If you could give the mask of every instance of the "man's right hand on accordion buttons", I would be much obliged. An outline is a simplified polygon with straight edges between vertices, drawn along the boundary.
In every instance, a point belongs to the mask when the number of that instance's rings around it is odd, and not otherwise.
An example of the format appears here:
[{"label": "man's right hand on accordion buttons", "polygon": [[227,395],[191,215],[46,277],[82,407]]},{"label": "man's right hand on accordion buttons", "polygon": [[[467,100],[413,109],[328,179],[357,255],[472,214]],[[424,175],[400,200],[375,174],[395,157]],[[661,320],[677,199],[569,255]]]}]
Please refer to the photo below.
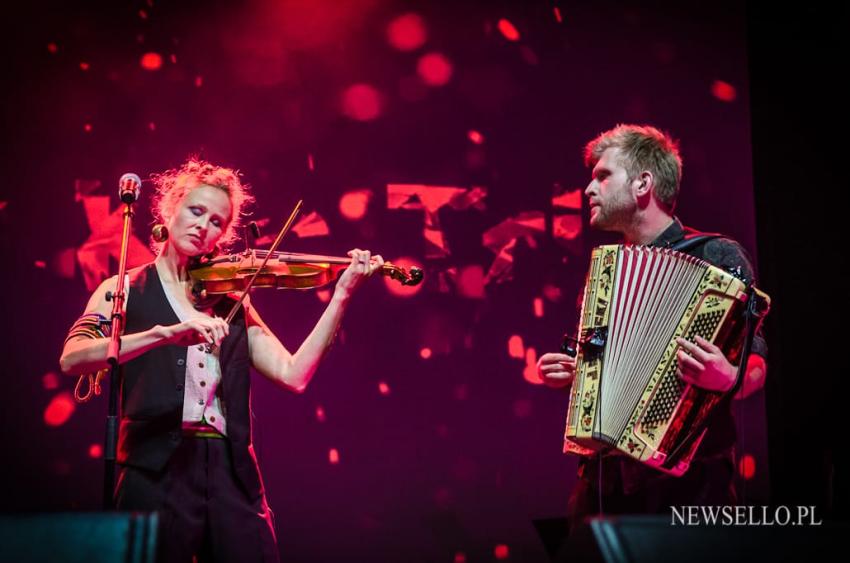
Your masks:
[{"label": "man's right hand on accordion buttons", "polygon": [[542,382],[548,386],[558,388],[570,386],[575,376],[576,363],[576,359],[565,354],[559,353],[545,353],[539,359],[537,365],[538,374]]}]

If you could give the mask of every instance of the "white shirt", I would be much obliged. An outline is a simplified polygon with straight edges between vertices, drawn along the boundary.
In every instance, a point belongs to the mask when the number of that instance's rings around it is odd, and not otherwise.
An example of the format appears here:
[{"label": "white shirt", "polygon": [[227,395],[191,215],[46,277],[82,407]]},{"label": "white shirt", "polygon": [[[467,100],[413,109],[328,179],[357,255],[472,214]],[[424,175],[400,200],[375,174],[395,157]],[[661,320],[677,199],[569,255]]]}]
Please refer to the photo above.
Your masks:
[{"label": "white shirt", "polygon": [[[190,427],[202,422],[208,424],[226,436],[226,422],[223,403],[217,393],[222,377],[219,359],[220,348],[216,347],[212,353],[207,353],[207,346],[202,344],[187,347],[183,410],[183,427]],[[166,285],[162,284],[167,299],[179,320],[183,322],[203,315],[197,311],[186,309],[170,292]]]}]

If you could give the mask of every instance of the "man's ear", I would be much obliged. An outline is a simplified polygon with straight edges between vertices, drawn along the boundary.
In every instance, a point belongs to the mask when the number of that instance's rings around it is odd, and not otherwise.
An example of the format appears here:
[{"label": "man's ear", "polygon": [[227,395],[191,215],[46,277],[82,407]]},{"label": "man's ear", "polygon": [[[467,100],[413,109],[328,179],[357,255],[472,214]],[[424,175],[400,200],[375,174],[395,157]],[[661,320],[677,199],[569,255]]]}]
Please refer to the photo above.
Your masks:
[{"label": "man's ear", "polygon": [[652,193],[654,186],[654,175],[649,171],[644,171],[636,178],[637,186],[637,197],[643,197]]}]

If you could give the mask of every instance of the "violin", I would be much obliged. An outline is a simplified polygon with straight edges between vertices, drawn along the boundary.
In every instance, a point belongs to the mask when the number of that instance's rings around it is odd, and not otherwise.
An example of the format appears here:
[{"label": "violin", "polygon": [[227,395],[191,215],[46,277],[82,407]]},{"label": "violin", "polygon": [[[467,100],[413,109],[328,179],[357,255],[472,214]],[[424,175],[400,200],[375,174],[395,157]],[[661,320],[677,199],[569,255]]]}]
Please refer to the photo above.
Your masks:
[{"label": "violin", "polygon": [[[200,260],[188,268],[188,273],[192,281],[192,293],[196,301],[204,301],[213,296],[243,291],[253,279],[252,287],[262,287],[284,289],[309,289],[321,287],[334,282],[351,263],[351,258],[283,252],[255,249],[247,249],[241,253]],[[423,280],[423,273],[420,268],[412,267],[408,270],[386,261],[378,272],[407,286],[415,286]]]},{"label": "violin", "polygon": [[[303,205],[300,199],[268,250],[255,250],[247,249],[242,253],[219,258],[214,257],[202,258],[188,268],[189,277],[194,280],[191,291],[195,307],[201,309],[211,306],[225,294],[236,291],[242,293],[224,320],[231,323],[251,289],[256,286],[265,287],[305,289],[320,287],[334,281],[351,262],[351,258],[322,256],[277,252],[277,248],[292,226]],[[416,285],[421,282],[424,273],[418,268],[411,268],[409,272],[390,263],[384,263],[381,273],[399,281],[404,285]],[[212,351],[212,345],[208,345],[208,351]]]}]

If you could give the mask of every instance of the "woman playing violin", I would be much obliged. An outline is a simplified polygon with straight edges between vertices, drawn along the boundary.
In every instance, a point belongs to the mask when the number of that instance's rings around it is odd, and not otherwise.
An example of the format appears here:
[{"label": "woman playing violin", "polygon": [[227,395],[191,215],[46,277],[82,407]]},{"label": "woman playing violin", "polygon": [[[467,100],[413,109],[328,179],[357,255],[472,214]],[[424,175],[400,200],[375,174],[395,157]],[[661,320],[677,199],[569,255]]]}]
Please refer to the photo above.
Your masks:
[{"label": "woman playing violin", "polygon": [[[158,244],[157,258],[151,263],[130,271],[125,333],[121,338],[120,360],[124,371],[117,461],[119,472],[114,499],[119,510],[160,511],[159,560],[168,561],[214,560],[219,561],[277,561],[278,555],[273,525],[251,441],[250,385],[249,365],[278,385],[299,393],[306,388],[336,332],[350,298],[363,281],[384,265],[383,259],[358,248],[348,253],[352,260],[338,280],[333,296],[312,331],[295,353],[291,353],[270,330],[247,299],[229,324],[223,319],[236,300],[228,295],[210,308],[198,310],[191,297],[189,270],[194,258],[212,253],[235,239],[244,205],[252,199],[235,171],[190,158],[181,168],[154,177],[157,191],[152,213],[168,230],[168,239]],[[87,338],[71,331],[60,360],[62,371],[72,375],[106,368],[108,338]],[[75,327],[101,322],[111,315],[112,307],[107,294],[115,289],[116,277],[106,280],[91,296],[84,315]]]}]

